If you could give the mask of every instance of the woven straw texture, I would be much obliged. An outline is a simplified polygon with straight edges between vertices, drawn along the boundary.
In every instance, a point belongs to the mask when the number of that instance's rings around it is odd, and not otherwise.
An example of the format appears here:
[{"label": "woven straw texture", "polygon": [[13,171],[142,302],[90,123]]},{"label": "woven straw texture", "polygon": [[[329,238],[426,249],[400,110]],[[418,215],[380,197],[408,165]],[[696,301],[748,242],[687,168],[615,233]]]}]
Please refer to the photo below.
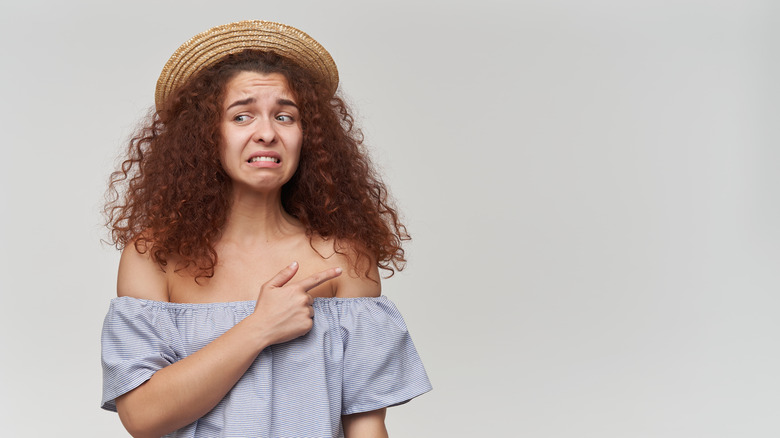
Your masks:
[{"label": "woven straw texture", "polygon": [[156,108],[160,109],[162,105],[175,89],[201,70],[214,64],[227,55],[249,49],[271,51],[292,60],[309,71],[325,84],[333,95],[338,87],[338,73],[337,68],[330,54],[315,40],[305,33],[293,27],[273,22],[254,20],[249,20],[218,26],[196,35],[177,49],[165,65],[157,82],[155,97]]}]

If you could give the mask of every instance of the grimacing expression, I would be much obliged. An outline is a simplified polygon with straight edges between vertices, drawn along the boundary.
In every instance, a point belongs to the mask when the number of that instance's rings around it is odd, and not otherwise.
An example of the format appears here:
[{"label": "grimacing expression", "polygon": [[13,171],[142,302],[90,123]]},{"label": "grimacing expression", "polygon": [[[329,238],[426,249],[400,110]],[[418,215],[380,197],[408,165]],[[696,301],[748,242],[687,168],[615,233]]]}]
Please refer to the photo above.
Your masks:
[{"label": "grimacing expression", "polygon": [[226,84],[222,118],[220,125],[222,140],[220,155],[223,167],[231,179],[235,190],[248,189],[254,191],[269,193],[281,189],[282,185],[291,179],[297,169],[303,137],[299,108],[284,75],[277,73],[267,74],[249,71],[239,73]]}]

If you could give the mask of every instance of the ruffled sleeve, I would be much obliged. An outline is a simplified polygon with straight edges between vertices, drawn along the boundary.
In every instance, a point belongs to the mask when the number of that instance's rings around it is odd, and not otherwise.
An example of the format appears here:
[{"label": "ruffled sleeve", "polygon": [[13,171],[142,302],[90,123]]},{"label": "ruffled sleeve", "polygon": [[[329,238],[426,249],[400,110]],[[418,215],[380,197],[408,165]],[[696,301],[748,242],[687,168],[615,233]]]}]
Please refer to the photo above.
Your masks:
[{"label": "ruffled sleeve", "polygon": [[115,399],[137,387],[149,379],[157,371],[179,360],[180,339],[178,331],[169,313],[154,304],[157,302],[125,297],[120,297],[112,301],[102,329],[102,348],[103,392],[101,405],[104,410],[116,411]]},{"label": "ruffled sleeve", "polygon": [[387,297],[382,296],[377,298],[347,299],[349,304],[343,308],[340,321],[344,345],[342,397],[342,415],[369,411],[404,403],[432,389],[427,375],[401,315],[393,303]]}]

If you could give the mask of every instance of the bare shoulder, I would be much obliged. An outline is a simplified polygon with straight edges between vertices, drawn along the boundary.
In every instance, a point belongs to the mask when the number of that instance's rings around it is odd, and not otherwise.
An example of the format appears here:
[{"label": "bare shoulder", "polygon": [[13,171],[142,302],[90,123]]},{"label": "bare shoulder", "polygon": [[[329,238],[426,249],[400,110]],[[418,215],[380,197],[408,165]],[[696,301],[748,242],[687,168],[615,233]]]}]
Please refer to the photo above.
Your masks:
[{"label": "bare shoulder", "polygon": [[329,265],[341,267],[343,272],[340,276],[333,280],[334,296],[347,298],[354,297],[377,297],[381,295],[381,283],[376,260],[357,259],[359,246],[354,243],[341,241],[337,243],[317,237],[312,240],[312,245],[317,252],[328,259]]},{"label": "bare shoulder", "polygon": [[117,281],[117,295],[159,301],[169,301],[166,273],[152,259],[148,252],[140,253],[132,242],[124,248],[120,260]]}]

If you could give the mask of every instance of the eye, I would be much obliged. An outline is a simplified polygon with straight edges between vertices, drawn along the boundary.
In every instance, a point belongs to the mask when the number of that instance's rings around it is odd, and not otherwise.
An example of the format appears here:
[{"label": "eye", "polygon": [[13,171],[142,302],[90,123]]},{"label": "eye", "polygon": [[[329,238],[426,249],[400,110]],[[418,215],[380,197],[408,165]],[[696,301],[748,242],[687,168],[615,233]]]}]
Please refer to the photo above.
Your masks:
[{"label": "eye", "polygon": [[277,117],[276,115],[276,120],[287,123],[290,123],[294,121],[293,117],[289,115],[278,115]]},{"label": "eye", "polygon": [[249,116],[244,114],[240,114],[240,115],[235,116],[233,120],[238,123],[244,123],[248,121],[249,121],[250,117]]}]

